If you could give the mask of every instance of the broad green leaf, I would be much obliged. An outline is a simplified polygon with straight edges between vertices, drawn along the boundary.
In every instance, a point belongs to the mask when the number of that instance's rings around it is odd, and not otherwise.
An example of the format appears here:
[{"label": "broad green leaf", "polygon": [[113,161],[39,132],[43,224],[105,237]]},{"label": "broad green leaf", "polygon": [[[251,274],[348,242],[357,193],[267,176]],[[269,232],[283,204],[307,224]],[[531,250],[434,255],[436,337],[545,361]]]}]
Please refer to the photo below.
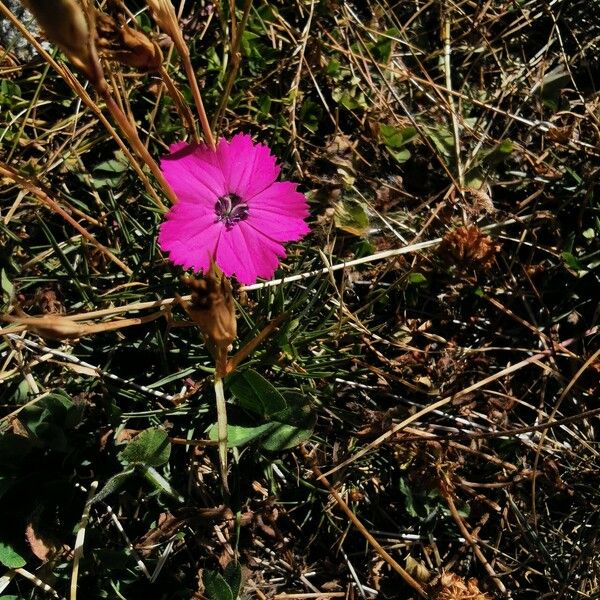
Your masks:
[{"label": "broad green leaf", "polygon": [[223,577],[231,588],[234,598],[237,598],[240,592],[242,580],[242,573],[240,564],[237,562],[231,561],[227,566],[224,571]]},{"label": "broad green leaf", "polygon": [[20,414],[20,421],[32,435],[32,440],[35,444],[44,446],[62,452],[68,450],[68,442],[65,432],[77,424],[80,419],[82,408],[75,405],[72,399],[61,390],[57,391],[45,397],[36,403],[24,408]]},{"label": "broad green leaf", "polygon": [[340,62],[334,58],[332,58],[328,63],[326,69],[326,74],[330,76],[336,76],[340,71]]},{"label": "broad green leaf", "polygon": [[363,236],[367,234],[369,229],[369,219],[366,208],[362,203],[352,200],[341,200],[335,205],[334,219],[335,225],[340,229],[357,236]]},{"label": "broad green leaf", "polygon": [[277,422],[300,427],[309,427],[314,425],[314,412],[309,400],[300,393],[294,392],[290,392],[285,395],[286,408],[272,415],[272,420]]},{"label": "broad green leaf", "polygon": [[316,415],[309,401],[299,393],[290,393],[285,396],[288,407],[273,416],[273,426],[261,441],[261,446],[265,449],[271,451],[279,451],[291,448],[309,439],[312,434],[316,421]]},{"label": "broad green leaf", "polygon": [[[259,439],[261,447],[270,451],[279,451],[293,447],[310,438],[316,422],[316,416],[309,401],[300,394],[296,393],[291,393],[282,398],[286,405],[280,410],[271,414],[266,422],[255,424],[228,424],[228,447],[238,447]],[[209,431],[209,439],[214,440],[218,439],[218,431],[217,424],[214,424]]]},{"label": "broad green leaf", "polygon": [[566,264],[571,268],[578,271],[584,270],[583,266],[577,258],[571,253],[567,251],[563,251],[561,255]]},{"label": "broad green leaf", "polygon": [[231,588],[225,579],[218,573],[214,571],[205,571],[204,576],[205,593],[210,600],[236,600],[237,596],[235,596]]},{"label": "broad green leaf", "polygon": [[120,152],[115,152],[115,158],[104,161],[95,166],[92,172],[92,176],[94,181],[94,185],[98,188],[102,188],[116,185],[124,175],[128,169],[128,165],[123,156]]},{"label": "broad green leaf", "polygon": [[379,133],[382,141],[389,149],[399,149],[407,143],[411,141],[416,137],[417,133],[415,127],[409,127],[399,128],[385,124],[379,124]]},{"label": "broad green leaf", "polygon": [[[237,447],[245,445],[254,440],[264,435],[269,431],[273,429],[278,424],[271,422],[254,426],[236,425],[228,424],[227,433],[228,447]],[[210,429],[208,433],[209,439],[216,441],[218,438],[218,427],[216,422]]]},{"label": "broad green leaf", "polygon": [[20,568],[26,565],[26,560],[19,554],[15,551],[13,547],[3,542],[0,542],[0,563],[9,568]]},{"label": "broad green leaf", "polygon": [[268,420],[270,415],[286,408],[286,403],[284,399],[277,389],[262,376],[252,369],[248,369],[235,375],[231,380],[228,387],[237,400],[239,405],[246,410]]},{"label": "broad green leaf", "polygon": [[272,429],[261,442],[261,447],[266,450],[271,451],[280,451],[294,447],[307,440],[311,437],[314,425],[309,428],[301,428],[294,426],[280,423],[275,425]]},{"label": "broad green leaf", "polygon": [[120,453],[120,458],[125,462],[131,464],[137,463],[148,466],[160,466],[164,464],[169,460],[171,449],[171,445],[167,434],[164,430],[156,428],[151,428],[142,432],[128,444],[126,448]]},{"label": "broad green leaf", "polygon": [[406,149],[396,150],[390,149],[392,148],[387,147],[387,150],[396,161],[401,164],[409,160],[411,156],[410,151]]},{"label": "broad green leaf", "polygon": [[420,285],[426,283],[427,281],[426,277],[421,273],[415,272],[411,272],[408,277],[408,282],[411,284]]},{"label": "broad green leaf", "polygon": [[454,154],[455,142],[453,133],[448,128],[440,126],[435,129],[429,129],[428,133],[431,140],[441,154],[448,159],[454,158]]},{"label": "broad green leaf", "polygon": [[367,108],[367,102],[365,94],[352,85],[349,89],[347,85],[343,85],[345,86],[332,90],[332,98],[339,104],[350,110],[354,110],[358,108]]},{"label": "broad green leaf", "polygon": [[402,163],[407,161],[411,155],[408,149],[403,147],[417,136],[416,128],[412,127],[397,128],[391,125],[384,124],[380,124],[379,129],[379,135],[381,140],[390,154],[397,162]]}]

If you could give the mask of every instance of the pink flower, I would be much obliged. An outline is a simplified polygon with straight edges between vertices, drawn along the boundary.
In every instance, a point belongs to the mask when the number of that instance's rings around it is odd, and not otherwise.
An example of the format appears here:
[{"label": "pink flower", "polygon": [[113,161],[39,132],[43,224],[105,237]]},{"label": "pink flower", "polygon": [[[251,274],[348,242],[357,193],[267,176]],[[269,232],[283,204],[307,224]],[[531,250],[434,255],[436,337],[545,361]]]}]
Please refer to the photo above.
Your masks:
[{"label": "pink flower", "polygon": [[258,277],[271,278],[281,257],[287,256],[282,243],[299,239],[310,231],[304,220],[309,214],[305,196],[296,191],[296,184],[289,182],[276,182],[280,169],[267,146],[253,143],[249,135],[237,134],[229,142],[222,138],[214,151],[206,146],[180,142],[172,145],[170,154],[161,160],[161,169],[179,201],[169,210],[161,227],[158,240],[161,249],[169,254],[170,261],[187,269],[208,272],[211,256],[226,276],[234,276],[243,284],[254,283]]}]

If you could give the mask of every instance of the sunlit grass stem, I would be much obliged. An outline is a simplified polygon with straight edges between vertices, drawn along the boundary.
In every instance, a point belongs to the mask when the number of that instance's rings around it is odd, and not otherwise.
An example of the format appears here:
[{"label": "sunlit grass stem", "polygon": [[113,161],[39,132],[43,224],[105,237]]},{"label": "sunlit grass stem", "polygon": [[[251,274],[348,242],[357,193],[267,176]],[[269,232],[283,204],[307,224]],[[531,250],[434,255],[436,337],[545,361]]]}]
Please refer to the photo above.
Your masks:
[{"label": "sunlit grass stem", "polygon": [[222,377],[216,372],[214,380],[214,387],[216,399],[218,434],[218,449],[221,477],[224,489],[228,492],[229,491],[227,479],[228,472],[227,457],[227,446],[228,442],[227,429],[227,410]]}]

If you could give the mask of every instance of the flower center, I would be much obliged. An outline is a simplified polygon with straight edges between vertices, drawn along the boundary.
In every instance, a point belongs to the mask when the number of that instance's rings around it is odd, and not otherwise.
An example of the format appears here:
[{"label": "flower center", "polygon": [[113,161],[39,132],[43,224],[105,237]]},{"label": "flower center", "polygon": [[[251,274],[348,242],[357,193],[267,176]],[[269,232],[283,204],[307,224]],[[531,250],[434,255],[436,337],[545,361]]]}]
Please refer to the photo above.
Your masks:
[{"label": "flower center", "polygon": [[230,230],[236,224],[247,219],[248,215],[248,205],[241,197],[234,193],[230,193],[220,197],[215,204],[216,221],[224,223],[227,230]]}]

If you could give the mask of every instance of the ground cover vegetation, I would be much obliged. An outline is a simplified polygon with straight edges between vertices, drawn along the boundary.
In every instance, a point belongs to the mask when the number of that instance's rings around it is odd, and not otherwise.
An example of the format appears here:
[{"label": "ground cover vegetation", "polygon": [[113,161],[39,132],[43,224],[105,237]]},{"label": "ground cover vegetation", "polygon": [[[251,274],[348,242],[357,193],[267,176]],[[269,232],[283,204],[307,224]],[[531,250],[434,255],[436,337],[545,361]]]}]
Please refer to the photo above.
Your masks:
[{"label": "ground cover vegetation", "polygon": [[[0,348],[0,598],[211,598],[599,598],[600,455],[597,445],[600,131],[600,4],[595,0],[510,1],[260,0],[176,3],[178,33],[143,1],[82,2],[88,16],[94,7],[97,47],[107,87],[68,44],[49,44],[19,3],[0,2],[0,272],[3,318]],[[289,245],[271,284],[233,285],[238,334],[229,356],[252,343],[224,378],[229,448],[225,469],[218,450],[214,349],[186,302],[204,289],[163,255],[156,239],[171,199],[143,153],[158,163],[175,141],[201,139],[194,87],[180,41],[185,45],[216,139],[243,133],[270,147],[282,167],[282,179],[295,181],[308,200],[310,234]]]}]

